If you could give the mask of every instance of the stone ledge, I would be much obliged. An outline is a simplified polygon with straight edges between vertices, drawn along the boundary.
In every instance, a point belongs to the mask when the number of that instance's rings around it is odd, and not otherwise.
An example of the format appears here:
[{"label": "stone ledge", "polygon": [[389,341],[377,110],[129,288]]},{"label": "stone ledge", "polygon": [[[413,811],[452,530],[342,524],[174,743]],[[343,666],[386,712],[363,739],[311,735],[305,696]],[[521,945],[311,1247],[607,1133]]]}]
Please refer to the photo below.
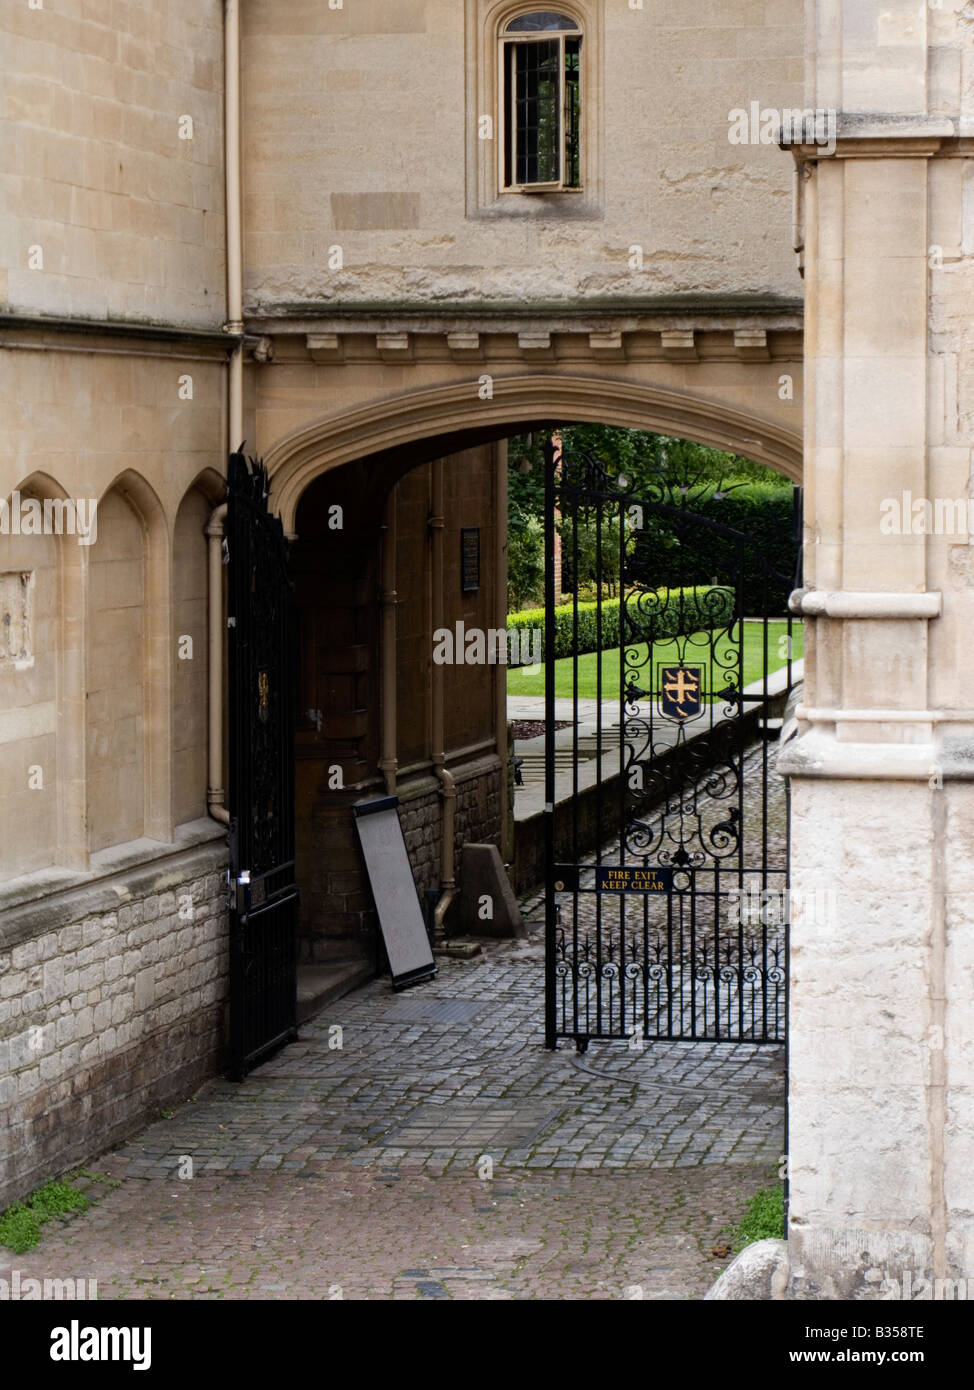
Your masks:
[{"label": "stone ledge", "polygon": [[[817,726],[790,740],[777,759],[776,771],[784,777],[851,778],[865,780],[928,780],[938,766],[946,777],[947,773],[938,758],[939,746],[933,743],[911,744],[854,742],[841,740]],[[969,775],[974,777],[974,749],[972,749]]]},{"label": "stone ledge", "polygon": [[[399,797],[401,807],[405,807],[417,800],[440,792],[441,784],[431,769],[431,764],[422,764],[413,772],[407,771],[400,775],[395,794]],[[466,783],[500,771],[502,764],[497,752],[491,752],[467,762],[457,764],[448,758],[447,769],[451,774],[458,788]],[[384,794],[376,788],[376,795]]]},{"label": "stone ledge", "polygon": [[558,325],[618,316],[620,323],[585,322],[594,331],[640,331],[648,327],[646,316],[697,315],[726,329],[726,318],[771,317],[777,321],[771,327],[802,329],[804,299],[770,292],[714,294],[689,292],[664,294],[596,295],[583,299],[516,300],[441,300],[432,310],[428,300],[328,300],[255,305],[245,310],[246,331],[254,334],[283,333],[389,332],[408,326],[411,331],[450,333],[516,331],[527,321],[542,324],[550,332],[562,331]]},{"label": "stone ledge", "polygon": [[974,781],[974,735],[911,743],[898,743],[843,740],[819,724],[791,739],[779,754],[775,770],[784,777],[811,777],[873,781],[900,780],[930,782],[935,774],[943,781]]},{"label": "stone ledge", "polygon": [[310,963],[299,965],[297,972],[297,1018],[299,1025],[313,1017],[330,1003],[340,998],[373,978],[376,972],[368,961],[354,960],[321,965]]},{"label": "stone ledge", "polygon": [[795,590],[789,597],[789,608],[792,613],[811,618],[825,617],[843,619],[931,619],[941,616],[943,595],[938,591],[908,593],[886,592]]},{"label": "stone ledge", "polygon": [[68,920],[113,911],[135,898],[164,890],[167,886],[210,873],[222,873],[229,862],[225,828],[207,818],[177,828],[175,842],[168,846],[152,840],[137,840],[91,857],[94,869],[84,874],[55,869],[22,878],[0,887],[0,946],[9,948],[52,928],[52,919]]},{"label": "stone ledge", "polygon": [[126,320],[103,320],[5,311],[0,313],[0,332],[7,330],[35,332],[63,335],[76,335],[89,338],[93,335],[103,338],[136,339],[215,349],[219,355],[224,355],[243,339],[244,334],[230,332],[221,327],[206,328],[183,324]]}]

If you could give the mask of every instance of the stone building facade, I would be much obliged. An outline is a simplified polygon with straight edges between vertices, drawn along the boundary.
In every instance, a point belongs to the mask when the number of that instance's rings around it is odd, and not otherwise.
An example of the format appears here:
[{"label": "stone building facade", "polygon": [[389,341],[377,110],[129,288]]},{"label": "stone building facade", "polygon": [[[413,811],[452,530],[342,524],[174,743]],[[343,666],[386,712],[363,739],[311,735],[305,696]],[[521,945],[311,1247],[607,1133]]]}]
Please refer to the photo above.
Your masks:
[{"label": "stone building facade", "polygon": [[907,525],[881,525],[890,501],[908,493],[920,503],[970,497],[974,412],[971,346],[974,266],[974,5],[947,0],[940,7],[819,2],[809,7],[808,105],[836,109],[838,139],[831,159],[801,152],[806,272],[806,593],[794,604],[808,615],[804,705],[798,710],[800,734],[782,765],[792,781],[792,870],[797,896],[834,876],[838,894],[834,920],[797,920],[793,925],[790,1052],[791,1288],[800,1297],[865,1297],[908,1269],[955,1280],[974,1268],[970,1153],[974,1120],[971,862],[971,539],[966,526],[925,527],[907,500]]},{"label": "stone building facade", "polygon": [[[944,1274],[971,1268],[969,947],[965,946],[967,548],[937,536],[882,537],[871,514],[892,491],[968,490],[970,446],[972,3],[958,0],[927,9],[899,0],[724,0],[687,9],[657,0],[569,0],[553,12],[516,0],[170,0],[121,0],[107,23],[76,7],[3,6],[3,220],[0,224],[0,494],[19,523],[37,506],[97,518],[97,534],[0,529],[0,1041],[0,1089],[13,1121],[0,1139],[0,1201],[120,1136],[217,1066],[226,1021],[226,829],[218,543],[227,451],[241,444],[263,456],[292,551],[301,644],[296,769],[301,958],[308,963],[375,962],[376,944],[349,803],[383,789],[398,794],[416,885],[441,897],[456,875],[463,840],[502,838],[510,815],[502,669],[433,665],[432,634],[442,625],[503,626],[507,437],[551,422],[592,421],[656,430],[728,449],[805,480],[808,498],[808,695],[790,758],[798,887],[843,864],[843,949],[796,921],[792,1041],[791,1247],[799,1295],[844,1293],[882,1259],[914,1257]],[[540,32],[560,82],[557,161],[530,133],[515,87]],[[764,113],[805,107],[832,112],[834,140],[784,153],[761,134]],[[895,1107],[911,1137],[906,1186],[890,1181],[884,1112],[891,1073],[905,1076]],[[892,851],[913,863],[915,895],[884,908]],[[480,529],[480,587],[460,586],[460,530]],[[840,1059],[828,1045],[838,998],[863,1028]]]},{"label": "stone building facade", "polygon": [[[1,1085],[11,1107],[0,1198],[119,1135],[216,1066],[227,998],[223,910],[225,766],[207,707],[212,674],[208,519],[222,500],[226,452],[244,440],[268,461],[275,504],[291,537],[302,648],[296,770],[301,959],[318,964],[376,959],[375,929],[348,805],[382,788],[396,790],[417,888],[441,893],[467,840],[499,840],[510,815],[502,669],[456,666],[432,671],[434,626],[503,627],[507,435],[552,419],[591,419],[688,433],[800,472],[801,302],[790,246],[791,173],[786,160],[726,143],[726,109],[752,88],[780,105],[800,96],[800,7],[735,4],[718,28],[691,32],[665,13],[585,0],[566,9],[581,34],[581,188],[557,193],[501,191],[497,133],[505,119],[498,46],[503,29],[531,6],[446,0],[172,4],[130,0],[107,17],[14,5],[4,8],[4,214],[0,296],[1,496],[14,500],[96,505],[94,534],[0,534],[0,579],[10,638],[0,657],[1,1029],[10,1060]],[[480,529],[481,587],[460,590],[460,528]],[[453,825],[453,864],[443,863],[445,816]],[[344,530],[328,528],[328,507],[344,508]],[[795,388],[779,400],[783,372]]]}]

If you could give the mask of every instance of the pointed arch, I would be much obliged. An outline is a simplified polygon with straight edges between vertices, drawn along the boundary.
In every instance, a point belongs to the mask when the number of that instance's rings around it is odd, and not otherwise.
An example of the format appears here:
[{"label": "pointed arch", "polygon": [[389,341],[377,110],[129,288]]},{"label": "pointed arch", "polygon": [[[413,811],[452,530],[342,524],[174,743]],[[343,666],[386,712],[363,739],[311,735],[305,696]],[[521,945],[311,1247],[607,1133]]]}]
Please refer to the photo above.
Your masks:
[{"label": "pointed arch", "polygon": [[[101,495],[99,509],[114,495],[123,501],[140,524],[141,538],[139,650],[135,652],[133,669],[141,686],[141,742],[133,768],[141,768],[143,786],[141,835],[167,843],[172,840],[172,617],[170,528],[162,504],[152,486],[137,471],[129,469],[119,473]],[[94,595],[89,584],[89,623],[93,604],[105,603],[110,612],[111,578],[106,573]],[[96,676],[91,664],[97,658],[93,641],[89,645],[87,678],[89,687]],[[92,567],[98,567],[100,535],[93,548]],[[91,744],[91,718],[87,741]],[[93,778],[89,769],[89,789]]]},{"label": "pointed arch", "polygon": [[173,523],[172,568],[173,641],[171,649],[173,714],[172,736],[173,776],[173,825],[177,826],[207,815],[209,637],[208,620],[208,542],[205,531],[213,511],[226,494],[226,481],[213,469],[202,470],[182,495]]},{"label": "pointed arch", "polygon": [[[85,642],[85,592],[89,547],[78,543],[78,537],[65,531],[53,535],[56,607],[52,620],[54,633],[54,683],[53,687],[55,764],[48,784],[56,800],[49,862],[61,867],[84,871],[88,865],[85,825],[85,785],[86,769],[84,727],[85,721],[84,657]],[[42,502],[70,502],[68,493],[53,476],[38,470],[24,478],[14,491]]]},{"label": "pointed arch", "polygon": [[[280,514],[287,532],[294,534],[297,505],[305,488],[317,475],[349,462],[428,441],[430,458],[462,450],[464,435],[481,440],[501,438],[547,421],[609,424],[667,434],[735,453],[776,469],[796,482],[802,477],[802,441],[800,432],[722,401],[644,384],[608,378],[548,374],[493,377],[491,398],[483,401],[468,381],[392,396],[340,414],[313,420],[280,439],[264,454],[271,480],[271,504]],[[419,460],[415,452],[409,466]]]}]

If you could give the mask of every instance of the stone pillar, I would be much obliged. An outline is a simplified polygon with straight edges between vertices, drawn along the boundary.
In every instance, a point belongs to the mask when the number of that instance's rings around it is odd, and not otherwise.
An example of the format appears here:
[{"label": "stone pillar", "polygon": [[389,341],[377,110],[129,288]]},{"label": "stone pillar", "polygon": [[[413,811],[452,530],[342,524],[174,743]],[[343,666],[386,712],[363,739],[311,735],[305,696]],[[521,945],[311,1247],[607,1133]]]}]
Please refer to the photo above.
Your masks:
[{"label": "stone pillar", "polygon": [[803,196],[806,281],[806,589],[792,600],[806,621],[805,697],[797,737],[783,753],[779,769],[791,778],[793,918],[790,1036],[790,1293],[799,1298],[889,1297],[896,1292],[889,1280],[974,1277],[974,549],[967,531],[936,530],[934,499],[970,499],[974,432],[974,213],[973,6],[952,0],[929,10],[911,0],[814,0],[806,105],[837,112],[837,139],[831,151],[805,146],[798,153]]}]

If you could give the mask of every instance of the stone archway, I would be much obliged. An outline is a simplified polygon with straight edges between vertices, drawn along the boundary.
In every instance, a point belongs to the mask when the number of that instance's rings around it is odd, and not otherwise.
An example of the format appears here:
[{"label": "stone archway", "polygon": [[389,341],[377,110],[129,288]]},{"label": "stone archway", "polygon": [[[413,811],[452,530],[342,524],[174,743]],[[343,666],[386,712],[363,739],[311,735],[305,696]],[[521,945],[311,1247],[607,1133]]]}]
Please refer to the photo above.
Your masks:
[{"label": "stone archway", "polygon": [[[369,935],[359,918],[368,910],[366,884],[351,880],[358,854],[349,805],[374,791],[390,756],[429,782],[405,832],[416,875],[443,883],[439,861],[450,853],[429,842],[430,828],[440,844],[444,814],[430,747],[408,738],[391,751],[378,741],[389,691],[430,678],[420,670],[430,643],[414,643],[407,657],[413,677],[403,675],[400,639],[391,687],[382,653],[389,640],[384,624],[385,603],[403,600],[385,574],[386,502],[399,480],[413,479],[399,488],[398,547],[402,576],[429,565],[430,518],[437,512],[432,474],[428,498],[411,495],[421,469],[462,467],[468,492],[478,470],[489,494],[502,450],[493,446],[513,434],[554,421],[594,422],[669,434],[748,457],[798,481],[801,476],[801,441],[791,404],[765,413],[754,408],[754,393],[742,406],[731,403],[728,383],[708,396],[605,374],[551,372],[491,378],[486,400],[470,380],[382,396],[378,401],[325,415],[318,410],[262,451],[271,481],[271,503],[290,535],[303,646],[297,761],[299,878],[302,883],[301,957],[304,965],[329,962],[335,950],[366,952]],[[492,720],[472,740],[497,767],[478,769],[487,800],[497,797],[501,829],[513,825],[512,803],[506,786],[507,732],[504,683],[496,680]],[[490,610],[479,619],[492,628],[506,625],[506,584],[498,580]],[[340,508],[351,534],[330,532],[326,516],[331,506]],[[451,686],[458,704],[473,696],[458,673]],[[413,728],[417,711],[400,709],[400,730]],[[502,500],[495,490],[494,502],[506,519],[506,480]],[[749,365],[768,385],[767,363]],[[349,869],[343,875],[330,865],[336,855]],[[494,547],[489,522],[484,545]]]},{"label": "stone archway", "polygon": [[409,450],[412,463],[462,448],[465,437],[484,442],[546,420],[595,422],[674,435],[741,455],[772,467],[798,482],[802,476],[802,436],[783,409],[766,413],[734,407],[723,395],[696,395],[610,377],[570,376],[547,374],[489,378],[491,396],[483,400],[469,380],[427,390],[393,395],[341,413],[312,418],[273,443],[263,455],[271,480],[271,504],[281,515],[286,531],[293,534],[298,503],[305,490],[318,475],[361,458]]}]

